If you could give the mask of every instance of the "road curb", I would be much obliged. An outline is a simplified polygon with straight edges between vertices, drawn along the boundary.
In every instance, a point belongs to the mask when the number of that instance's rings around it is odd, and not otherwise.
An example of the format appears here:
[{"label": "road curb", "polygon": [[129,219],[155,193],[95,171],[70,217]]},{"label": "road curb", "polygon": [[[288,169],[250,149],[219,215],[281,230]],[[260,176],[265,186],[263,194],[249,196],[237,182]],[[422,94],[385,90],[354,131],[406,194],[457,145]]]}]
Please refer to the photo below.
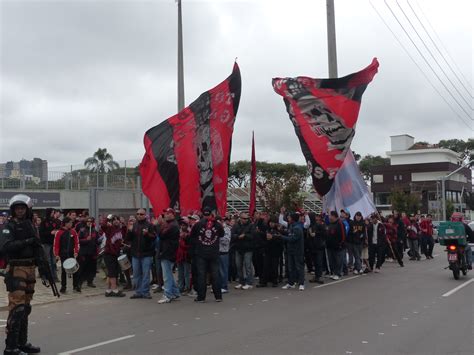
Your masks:
[{"label": "road curb", "polygon": [[[97,293],[85,295],[81,295],[80,297],[74,298],[62,298],[64,299],[59,298],[52,300],[34,304],[32,304],[33,307],[51,304],[54,303],[64,302],[69,301],[76,300],[84,298],[95,297],[99,296],[104,295],[104,292],[99,292],[101,293]],[[8,305],[6,306],[1,306],[0,308],[0,312],[4,311],[8,311]]]}]

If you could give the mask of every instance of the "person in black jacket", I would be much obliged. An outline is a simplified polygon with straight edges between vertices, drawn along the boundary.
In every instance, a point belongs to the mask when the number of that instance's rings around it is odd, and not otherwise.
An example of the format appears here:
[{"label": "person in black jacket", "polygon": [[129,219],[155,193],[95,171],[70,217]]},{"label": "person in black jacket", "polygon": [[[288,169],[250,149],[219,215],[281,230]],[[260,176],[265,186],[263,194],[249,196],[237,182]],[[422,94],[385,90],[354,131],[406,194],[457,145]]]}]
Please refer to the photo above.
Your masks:
[{"label": "person in black jacket", "polygon": [[362,262],[361,257],[363,245],[365,239],[366,231],[365,223],[361,212],[355,212],[354,219],[351,225],[351,230],[350,235],[352,244],[352,248],[354,260],[354,274],[359,274],[362,270]]},{"label": "person in black jacket", "polygon": [[252,258],[256,236],[256,230],[254,224],[250,223],[249,217],[248,213],[243,212],[240,215],[239,221],[233,226],[231,240],[234,246],[235,250],[236,265],[239,279],[239,284],[234,287],[237,289],[247,290],[253,288],[253,275]]},{"label": "person in black jacket", "polygon": [[267,287],[269,281],[272,283],[272,287],[278,287],[278,270],[279,262],[283,249],[282,234],[278,222],[278,218],[275,216],[270,218],[269,222],[265,229],[265,238],[263,246],[264,263],[263,264],[263,274],[259,281],[258,287]]},{"label": "person in black jacket", "polygon": [[175,218],[175,211],[171,208],[169,208],[164,211],[164,216],[165,222],[161,224],[159,233],[160,243],[160,249],[159,256],[161,264],[164,282],[164,292],[162,298],[157,302],[160,304],[168,303],[180,297],[179,289],[173,276],[172,270],[176,259],[177,250],[179,245],[179,239],[180,231],[179,226]]},{"label": "person in black jacket", "polygon": [[[386,229],[383,223],[379,221],[379,216],[374,213],[371,217],[371,223],[368,229],[369,260],[370,267],[372,270],[375,264],[374,272],[376,273],[380,272],[381,267],[385,261],[385,257],[388,246],[386,235]],[[375,263],[375,259],[377,259],[376,264]]]},{"label": "person in black jacket", "polygon": [[282,236],[283,241],[287,241],[288,267],[288,283],[281,289],[288,289],[295,288],[297,282],[299,285],[299,290],[303,292],[305,288],[304,261],[304,247],[303,224],[300,220],[300,215],[297,213],[291,213],[288,217],[288,228],[287,235]]},{"label": "person in black jacket", "polygon": [[139,298],[151,299],[150,290],[150,273],[155,251],[155,241],[156,235],[154,226],[146,220],[146,211],[143,209],[138,209],[136,216],[136,222],[131,221],[128,225],[128,231],[125,239],[130,242],[131,248],[133,275],[133,280],[135,287],[135,293],[129,298],[134,299],[141,299]]},{"label": "person in black jacket", "polygon": [[316,282],[320,284],[324,284],[322,277],[323,267],[323,263],[326,245],[326,241],[327,233],[326,226],[323,219],[321,215],[313,213],[310,213],[309,216],[311,222],[310,226],[308,230],[308,241],[311,258],[312,258],[315,271],[315,277],[309,281],[312,283]]},{"label": "person in black jacket", "polygon": [[51,208],[47,208],[46,211],[45,217],[41,223],[39,231],[41,242],[49,263],[53,278],[57,282],[59,281],[57,275],[56,261],[54,256],[53,247],[55,233],[61,228],[61,222],[58,218],[60,213],[59,211]]},{"label": "person in black jacket", "polygon": [[197,286],[197,297],[194,302],[204,302],[206,297],[206,278],[208,272],[211,277],[211,283],[214,296],[217,302],[222,301],[222,295],[219,272],[220,271],[219,254],[220,238],[224,237],[224,230],[221,224],[216,221],[210,209],[206,207],[203,211],[204,218],[194,225],[191,232],[191,237],[194,247],[194,256],[196,260]]},{"label": "person in black jacket", "polygon": [[344,244],[346,237],[345,228],[336,211],[331,211],[329,217],[329,222],[327,236],[327,240],[328,258],[329,256],[331,270],[333,274],[331,278],[334,280],[338,280],[342,277],[343,269],[344,248]]},{"label": "person in black jacket", "polygon": [[88,287],[97,288],[93,281],[96,275],[97,267],[97,244],[98,234],[95,228],[93,217],[87,217],[84,225],[78,229],[79,245],[80,245],[78,259],[79,265],[80,281],[81,289],[83,284],[86,280]]}]

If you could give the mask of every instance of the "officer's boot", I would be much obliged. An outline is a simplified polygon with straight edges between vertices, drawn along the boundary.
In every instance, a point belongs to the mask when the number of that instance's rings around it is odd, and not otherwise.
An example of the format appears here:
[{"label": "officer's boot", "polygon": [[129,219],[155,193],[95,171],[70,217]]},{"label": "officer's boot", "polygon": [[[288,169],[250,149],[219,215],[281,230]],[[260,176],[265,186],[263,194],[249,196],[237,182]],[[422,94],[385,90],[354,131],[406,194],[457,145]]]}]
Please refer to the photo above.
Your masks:
[{"label": "officer's boot", "polygon": [[40,353],[40,348],[38,347],[33,346],[32,344],[27,342],[28,334],[28,319],[29,315],[31,312],[31,305],[26,305],[25,307],[25,311],[22,323],[21,324],[19,336],[19,349],[24,352],[30,354]]},{"label": "officer's boot", "polygon": [[9,314],[7,323],[6,328],[7,333],[5,341],[6,346],[4,351],[4,355],[27,355],[19,349],[19,339],[22,321],[24,317],[25,311],[25,305],[22,304],[17,306],[11,310]]}]

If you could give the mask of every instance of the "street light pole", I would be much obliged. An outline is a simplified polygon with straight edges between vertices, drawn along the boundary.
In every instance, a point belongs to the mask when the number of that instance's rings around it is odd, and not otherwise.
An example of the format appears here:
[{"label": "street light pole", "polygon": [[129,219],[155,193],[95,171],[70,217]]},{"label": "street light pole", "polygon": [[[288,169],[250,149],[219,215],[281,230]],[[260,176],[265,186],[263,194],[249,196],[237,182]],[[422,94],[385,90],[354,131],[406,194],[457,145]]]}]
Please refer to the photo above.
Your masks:
[{"label": "street light pole", "polygon": [[446,193],[445,184],[447,179],[462,169],[474,163],[474,160],[472,160],[467,163],[461,166],[452,172],[445,176],[441,178],[442,192],[442,209],[443,207],[442,213],[443,217],[443,221],[446,221],[447,216],[446,215]]},{"label": "street light pole", "polygon": [[328,58],[329,78],[337,78],[338,74],[337,67],[337,57],[336,38],[335,21],[335,17],[334,0],[326,0],[327,12],[327,30],[328,52]]},{"label": "street light pole", "polygon": [[178,113],[184,108],[184,69],[183,48],[183,44],[182,21],[182,17],[181,0],[177,0],[178,12],[178,71]]}]

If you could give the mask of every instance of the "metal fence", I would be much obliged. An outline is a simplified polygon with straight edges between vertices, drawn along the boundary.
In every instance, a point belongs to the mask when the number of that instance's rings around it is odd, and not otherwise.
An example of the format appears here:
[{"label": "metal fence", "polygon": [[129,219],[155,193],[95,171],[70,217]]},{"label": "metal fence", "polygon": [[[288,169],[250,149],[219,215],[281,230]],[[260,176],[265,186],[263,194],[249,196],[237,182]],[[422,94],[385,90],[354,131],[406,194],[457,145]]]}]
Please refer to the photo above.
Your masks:
[{"label": "metal fence", "polygon": [[83,165],[56,166],[48,167],[47,176],[38,177],[26,174],[20,171],[9,177],[3,176],[0,177],[0,189],[42,190],[87,190],[90,188],[106,188],[135,189],[139,188],[139,172],[138,168],[139,164],[139,160],[127,160],[118,162],[118,167],[111,169],[104,169],[104,171],[89,169]]}]

